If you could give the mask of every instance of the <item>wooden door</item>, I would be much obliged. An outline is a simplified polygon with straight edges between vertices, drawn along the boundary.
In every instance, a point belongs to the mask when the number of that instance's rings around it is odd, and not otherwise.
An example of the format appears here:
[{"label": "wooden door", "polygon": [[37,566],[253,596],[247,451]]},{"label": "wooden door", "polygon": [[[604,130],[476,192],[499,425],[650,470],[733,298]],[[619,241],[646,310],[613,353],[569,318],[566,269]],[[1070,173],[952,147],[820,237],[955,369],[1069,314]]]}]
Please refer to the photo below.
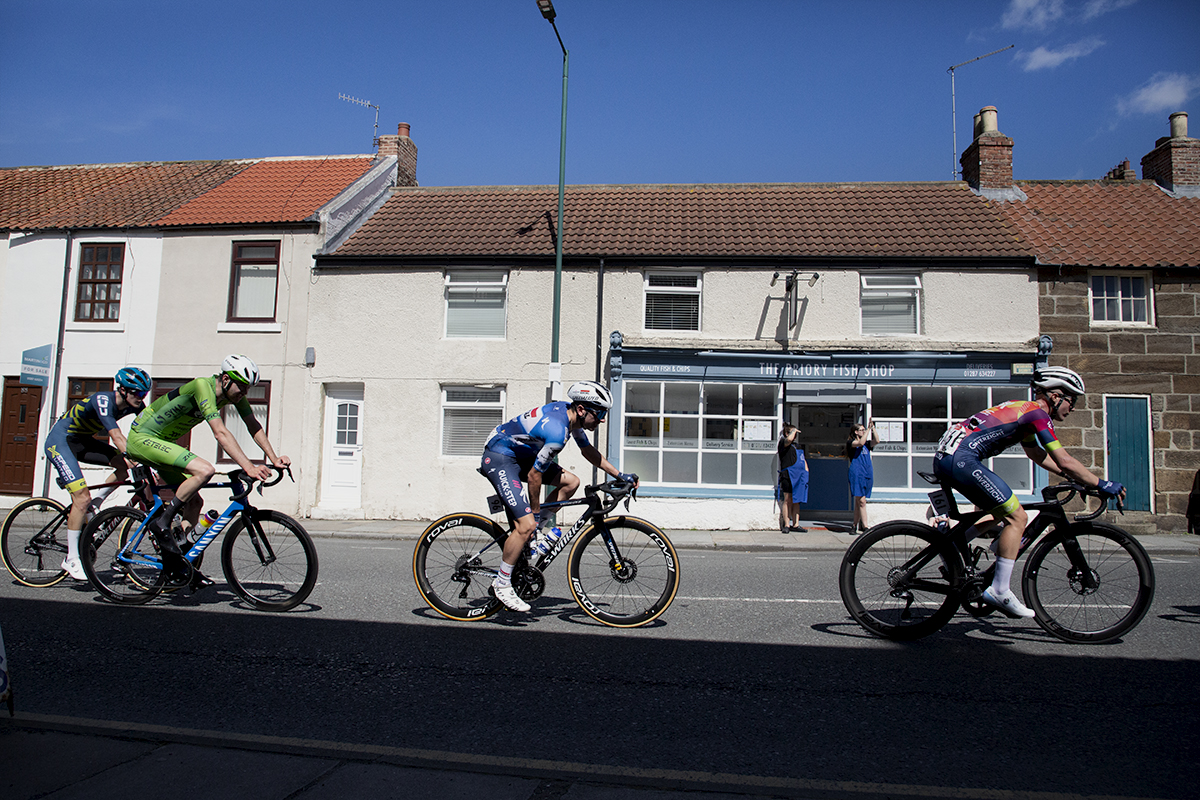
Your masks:
[{"label": "wooden door", "polygon": [[32,495],[38,448],[38,428],[43,391],[42,387],[21,384],[18,378],[6,377],[4,383],[2,418],[0,426],[0,493],[24,495]]}]

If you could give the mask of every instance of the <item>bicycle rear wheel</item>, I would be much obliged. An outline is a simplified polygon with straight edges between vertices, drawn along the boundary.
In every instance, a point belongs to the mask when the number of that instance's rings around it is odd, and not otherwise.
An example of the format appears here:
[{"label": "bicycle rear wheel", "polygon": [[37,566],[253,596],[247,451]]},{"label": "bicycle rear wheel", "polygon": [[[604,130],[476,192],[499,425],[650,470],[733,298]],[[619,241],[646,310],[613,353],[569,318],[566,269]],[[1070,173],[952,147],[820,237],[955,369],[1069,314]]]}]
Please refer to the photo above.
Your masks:
[{"label": "bicycle rear wheel", "polygon": [[1029,557],[1023,575],[1023,592],[1040,626],[1064,641],[1075,643],[1103,643],[1118,637],[1138,624],[1149,610],[1155,591],[1154,571],[1150,559],[1142,546],[1125,530],[1103,523],[1077,523],[1051,532],[1036,545]]},{"label": "bicycle rear wheel", "polygon": [[318,574],[318,558],[316,549],[309,535],[298,522],[281,512],[270,510],[247,510],[230,526],[225,535],[221,556],[224,574],[234,592],[255,609],[267,611],[284,611],[294,608],[307,598],[315,586]]},{"label": "bicycle rear wheel", "polygon": [[491,583],[499,569],[503,545],[507,535],[491,518],[471,513],[458,513],[445,516],[434,522],[424,531],[414,551],[413,560],[413,574],[419,592],[432,609],[447,618],[459,621],[479,620],[492,616],[504,606],[490,592]]},{"label": "bicycle rear wheel", "polygon": [[160,593],[164,582],[161,559],[149,531],[142,526],[146,513],[129,507],[114,507],[100,512],[88,525],[82,533],[80,543],[82,566],[94,588],[108,600],[121,604],[144,604]]},{"label": "bicycle rear wheel", "polygon": [[916,522],[900,520],[876,526],[854,541],[844,556],[839,575],[839,586],[844,605],[853,618],[868,631],[893,640],[905,641],[917,639],[935,632],[953,617],[959,604],[957,588],[961,582],[962,564],[950,543],[932,528]]},{"label": "bicycle rear wheel", "polygon": [[59,583],[68,575],[61,565],[68,552],[66,533],[67,510],[63,504],[50,498],[32,498],[19,502],[7,515],[0,533],[0,555],[6,568],[19,583],[32,587],[47,587]]},{"label": "bicycle rear wheel", "polygon": [[620,557],[619,563],[612,558],[600,525],[594,524],[582,533],[572,547],[568,567],[569,585],[575,600],[588,616],[606,625],[617,627],[635,627],[647,624],[660,616],[671,604],[679,587],[678,556],[671,542],[661,530],[647,521],[631,517],[619,516],[604,520],[602,525],[610,531]]}]

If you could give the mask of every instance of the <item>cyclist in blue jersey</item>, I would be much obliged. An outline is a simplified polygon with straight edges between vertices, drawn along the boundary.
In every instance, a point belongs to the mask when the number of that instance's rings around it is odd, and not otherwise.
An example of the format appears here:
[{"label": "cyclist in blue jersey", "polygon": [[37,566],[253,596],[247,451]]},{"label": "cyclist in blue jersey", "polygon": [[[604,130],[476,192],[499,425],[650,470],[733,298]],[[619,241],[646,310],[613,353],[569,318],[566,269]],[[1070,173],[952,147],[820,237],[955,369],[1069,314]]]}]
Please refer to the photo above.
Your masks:
[{"label": "cyclist in blue jersey", "polygon": [[574,383],[568,390],[568,401],[553,402],[526,412],[494,429],[485,446],[480,471],[492,482],[515,522],[503,546],[501,570],[492,585],[493,593],[510,610],[525,612],[531,607],[517,595],[511,584],[512,572],[529,539],[547,520],[542,514],[540,498],[543,484],[557,487],[547,498],[547,503],[570,499],[580,484],[579,478],[556,463],[554,459],[570,439],[574,440],[587,460],[610,476],[636,484],[638,476],[619,472],[589,441],[585,431],[596,431],[611,407],[612,397],[607,387],[592,381]]},{"label": "cyclist in blue jersey", "polygon": [[[124,367],[114,377],[115,388],[110,391],[101,391],[75,403],[55,422],[46,438],[44,448],[48,459],[58,473],[61,483],[71,495],[71,506],[67,520],[68,555],[61,566],[76,580],[87,580],[79,560],[79,538],[93,500],[79,463],[112,465],[113,473],[105,482],[126,480],[128,472],[124,455],[127,450],[127,440],[116,420],[142,410],[145,398],[151,388],[151,379],[145,371],[135,367]],[[112,491],[114,487],[97,489],[95,507]]]},{"label": "cyclist in blue jersey", "polygon": [[[1096,488],[1104,495],[1124,499],[1125,491],[1121,484],[1098,478],[1065,450],[1054,434],[1053,421],[1064,421],[1086,390],[1082,378],[1072,370],[1061,367],[1046,367],[1035,372],[1031,385],[1035,394],[1035,400],[1014,400],[979,412],[949,428],[939,441],[934,459],[934,472],[941,480],[948,482],[979,508],[991,510],[992,520],[1006,522],[997,539],[997,560],[992,584],[983,592],[983,600],[1013,618],[1034,617],[1034,612],[1023,604],[1010,589],[1011,576],[1029,517],[1005,481],[986,467],[984,461],[1019,443],[1029,458],[1048,471]],[[977,522],[976,529],[987,527],[986,517]]]}]

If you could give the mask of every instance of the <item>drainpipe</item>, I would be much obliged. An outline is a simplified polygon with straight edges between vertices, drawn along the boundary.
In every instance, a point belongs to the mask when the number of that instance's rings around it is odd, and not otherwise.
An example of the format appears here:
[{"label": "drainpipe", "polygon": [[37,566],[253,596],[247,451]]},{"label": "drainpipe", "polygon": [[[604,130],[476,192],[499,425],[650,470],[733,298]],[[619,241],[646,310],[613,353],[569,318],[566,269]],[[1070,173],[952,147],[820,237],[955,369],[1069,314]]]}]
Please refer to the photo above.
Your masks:
[{"label": "drainpipe", "polygon": [[[64,258],[64,273],[54,370],[54,375],[48,387],[51,397],[49,425],[53,425],[57,416],[58,396],[58,388],[61,377],[62,362],[65,339],[65,324],[68,307],[68,298],[70,283],[70,266],[74,229],[66,229],[66,242]],[[47,461],[43,478],[42,497],[48,496],[50,477],[50,466]]]},{"label": "drainpipe", "polygon": [[[599,262],[598,274],[596,324],[596,356],[595,379],[597,383],[603,383],[603,368],[602,364],[603,340],[602,334],[603,326],[603,301],[605,261],[602,257]],[[592,472],[592,484],[597,484],[599,473],[598,468],[593,465]]]}]

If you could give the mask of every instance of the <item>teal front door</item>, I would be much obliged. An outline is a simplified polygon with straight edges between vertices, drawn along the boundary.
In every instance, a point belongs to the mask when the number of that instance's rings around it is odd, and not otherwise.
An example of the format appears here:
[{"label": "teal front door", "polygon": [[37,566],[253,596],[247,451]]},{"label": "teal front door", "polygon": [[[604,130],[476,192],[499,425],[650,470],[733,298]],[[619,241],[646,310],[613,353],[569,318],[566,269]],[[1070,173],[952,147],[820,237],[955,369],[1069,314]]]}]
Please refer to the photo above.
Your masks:
[{"label": "teal front door", "polygon": [[1149,397],[1105,397],[1105,413],[1107,472],[1108,479],[1122,483],[1126,488],[1125,509],[1135,511],[1151,511],[1151,489],[1150,477],[1151,461],[1150,420]]}]

